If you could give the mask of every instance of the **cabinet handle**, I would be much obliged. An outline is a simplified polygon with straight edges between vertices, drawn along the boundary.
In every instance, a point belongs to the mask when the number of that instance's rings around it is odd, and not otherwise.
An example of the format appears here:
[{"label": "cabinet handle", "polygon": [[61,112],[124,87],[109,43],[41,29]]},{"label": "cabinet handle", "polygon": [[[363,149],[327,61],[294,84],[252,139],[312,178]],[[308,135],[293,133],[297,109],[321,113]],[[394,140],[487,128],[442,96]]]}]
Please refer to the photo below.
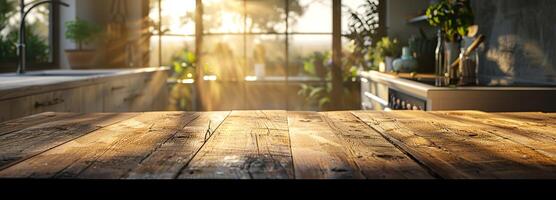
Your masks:
[{"label": "cabinet handle", "polygon": [[124,86],[115,86],[111,88],[111,91],[115,91],[118,90],[123,89],[126,87]]},{"label": "cabinet handle", "polygon": [[125,98],[124,97],[124,102],[131,101],[135,100],[135,99],[140,97],[144,95],[141,93],[137,93],[139,94],[133,94]]},{"label": "cabinet handle", "polygon": [[55,98],[55,99],[49,101],[39,102],[35,102],[34,106],[35,108],[44,107],[60,104],[64,102],[64,99],[59,98]]}]

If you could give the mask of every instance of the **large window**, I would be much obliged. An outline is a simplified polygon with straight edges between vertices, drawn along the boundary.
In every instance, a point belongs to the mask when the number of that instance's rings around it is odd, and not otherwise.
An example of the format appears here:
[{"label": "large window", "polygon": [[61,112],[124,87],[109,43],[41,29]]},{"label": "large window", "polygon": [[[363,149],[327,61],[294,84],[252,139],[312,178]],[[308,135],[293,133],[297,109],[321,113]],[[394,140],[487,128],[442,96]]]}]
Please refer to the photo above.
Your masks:
[{"label": "large window", "polygon": [[[333,31],[333,0],[184,0],[151,0],[151,8],[150,17],[153,22],[151,44],[151,65],[170,66],[181,73],[180,78],[188,79],[187,83],[192,83],[196,76],[202,76],[200,80],[207,81],[209,94],[207,98],[202,99],[205,109],[213,110],[238,109],[292,109],[301,110],[306,109],[315,110],[317,105],[307,105],[306,98],[298,94],[301,87],[316,87],[330,83],[331,77],[333,37],[342,33]],[[357,7],[361,0],[342,0],[346,7]],[[345,21],[347,17],[342,17],[341,21]],[[203,5],[196,5],[200,1]],[[195,94],[200,95],[199,91]]]},{"label": "large window", "polygon": [[[34,9],[26,18],[26,24],[27,60],[31,68],[40,68],[52,66],[55,56],[53,55],[55,46],[53,40],[54,31],[53,24],[55,10],[53,10],[49,4],[45,4]],[[20,20],[19,11],[20,9],[19,0],[0,0],[0,71],[15,71],[17,63],[17,49],[16,44],[18,41],[19,26]],[[40,0],[25,0],[26,5]]]}]

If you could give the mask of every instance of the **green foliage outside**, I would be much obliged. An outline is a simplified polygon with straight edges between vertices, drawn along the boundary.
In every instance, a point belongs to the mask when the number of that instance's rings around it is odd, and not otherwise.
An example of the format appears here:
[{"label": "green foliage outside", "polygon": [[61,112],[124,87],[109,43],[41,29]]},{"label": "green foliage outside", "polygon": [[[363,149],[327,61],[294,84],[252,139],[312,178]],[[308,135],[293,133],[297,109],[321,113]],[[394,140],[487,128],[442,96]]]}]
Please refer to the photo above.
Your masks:
[{"label": "green foliage outside", "polygon": [[[171,59],[173,72],[171,76],[171,79],[175,80],[194,79],[196,70],[196,57],[194,52],[190,51],[186,48],[185,48],[173,55]],[[186,85],[180,84],[176,84],[171,87],[171,91],[170,96],[172,105],[178,110],[192,110],[195,109],[191,107],[193,102],[193,93],[192,88]]]},{"label": "green foliage outside", "polygon": [[66,39],[72,40],[74,42],[78,45],[78,49],[81,50],[83,49],[83,45],[89,43],[93,41],[98,37],[101,32],[101,28],[96,25],[81,19],[75,19],[77,20],[65,22],[66,30],[65,35]]},{"label": "green foliage outside", "polygon": [[437,3],[432,5],[426,10],[426,14],[429,23],[433,26],[439,27],[443,31],[445,35],[445,39],[450,42],[459,42],[463,36],[467,35],[469,26],[473,25],[474,21],[474,16],[470,4],[468,0],[441,0]]},{"label": "green foliage outside", "polygon": [[377,69],[378,66],[373,64],[372,55],[373,44],[377,39],[377,34],[379,26],[378,11],[378,3],[371,0],[365,0],[361,6],[360,4],[360,9],[364,13],[360,13],[355,10],[349,9],[348,31],[346,38],[350,40],[350,43],[347,48],[349,54],[345,56],[346,60],[345,65],[352,66],[366,70]]},{"label": "green foliage outside", "polygon": [[[17,14],[16,1],[4,0],[0,0],[0,31],[7,33],[3,34],[0,34],[0,63],[13,63],[17,62],[17,51],[18,35],[19,31],[17,27],[9,27],[8,21],[12,17]],[[29,63],[41,63],[48,62],[50,49],[46,40],[38,34],[33,24],[26,24],[26,50],[27,55],[26,58]]]},{"label": "green foliage outside", "polygon": [[[304,58],[304,72],[310,76],[319,77],[324,80],[328,80],[325,83],[316,85],[306,84],[301,84],[298,94],[304,97],[306,107],[317,107],[322,110],[327,110],[331,109],[335,106],[331,104],[332,96],[332,84],[330,81],[332,78],[331,66],[332,68],[331,52],[327,51],[328,52],[314,52],[311,56]],[[354,80],[357,75],[357,68],[343,65],[342,76],[343,94],[342,98],[346,101],[353,101],[351,97],[356,82]],[[346,103],[348,106],[354,103]],[[323,69],[319,69],[321,65]]]}]

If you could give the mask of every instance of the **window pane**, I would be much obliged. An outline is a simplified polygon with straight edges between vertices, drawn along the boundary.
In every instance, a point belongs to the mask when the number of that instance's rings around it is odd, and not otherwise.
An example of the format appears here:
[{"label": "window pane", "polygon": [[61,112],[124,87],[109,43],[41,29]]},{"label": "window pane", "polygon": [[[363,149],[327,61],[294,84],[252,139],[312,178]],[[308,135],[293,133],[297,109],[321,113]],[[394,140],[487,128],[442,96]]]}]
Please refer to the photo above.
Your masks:
[{"label": "window pane", "polygon": [[[355,0],[342,0],[342,33],[346,33],[349,29],[348,27],[350,15],[350,10],[353,11],[360,13],[364,13],[364,9],[361,9],[361,5],[365,4],[366,2],[367,1]],[[372,2],[374,2],[378,4],[378,0],[372,0]]]},{"label": "window pane", "polygon": [[296,1],[290,1],[290,12],[289,25],[290,27],[289,32],[321,33],[332,33],[332,0],[298,0]]},{"label": "window pane", "polygon": [[246,17],[247,15],[246,24],[246,28],[247,32],[262,33],[284,33],[286,30],[285,0],[246,0]]},{"label": "window pane", "polygon": [[[162,0],[161,3],[162,6],[161,11],[162,25],[161,29],[166,33],[173,34],[195,34],[195,7],[196,5],[195,0]],[[154,23],[158,24],[159,19],[158,0],[151,0],[151,12],[149,13],[149,17]],[[155,24],[154,29],[158,28]]]},{"label": "window pane", "polygon": [[247,36],[247,45],[246,49],[248,62],[247,69],[247,75],[252,76],[257,76],[257,78],[261,78],[265,76],[285,76],[285,35],[258,35],[254,36]]},{"label": "window pane", "polygon": [[[47,4],[35,8],[29,14],[26,19],[27,47],[27,61],[31,63],[44,63],[52,61],[50,39],[50,6]],[[18,41],[18,31],[20,19],[19,16],[19,0],[5,0],[6,5],[1,5],[0,12],[0,62],[5,63],[13,63],[17,62],[17,51],[16,44]],[[39,0],[26,0],[25,3],[31,3],[36,2]]]},{"label": "window pane", "polygon": [[331,64],[331,59],[332,35],[291,35],[289,41],[290,45],[289,50],[290,59],[289,73],[291,77],[300,76],[326,78]]},{"label": "window pane", "polygon": [[[184,51],[191,52],[195,52],[195,37],[191,36],[192,37],[186,36],[162,36],[162,46],[163,44],[162,53],[162,60],[161,64],[164,66],[172,66],[175,61],[180,60],[177,58],[173,58],[181,55]],[[158,36],[152,36],[150,41],[150,53],[151,51],[150,60],[151,66],[158,66],[158,49],[159,51],[158,44]]]},{"label": "window pane", "polygon": [[244,2],[241,0],[203,0],[203,25],[205,33],[236,33],[244,31]]},{"label": "window pane", "polygon": [[234,81],[243,80],[245,75],[244,61],[244,41],[243,36],[233,35],[225,35],[223,36],[204,36],[203,47],[203,54],[201,58],[202,67],[206,75],[216,75],[219,80],[232,80]]}]

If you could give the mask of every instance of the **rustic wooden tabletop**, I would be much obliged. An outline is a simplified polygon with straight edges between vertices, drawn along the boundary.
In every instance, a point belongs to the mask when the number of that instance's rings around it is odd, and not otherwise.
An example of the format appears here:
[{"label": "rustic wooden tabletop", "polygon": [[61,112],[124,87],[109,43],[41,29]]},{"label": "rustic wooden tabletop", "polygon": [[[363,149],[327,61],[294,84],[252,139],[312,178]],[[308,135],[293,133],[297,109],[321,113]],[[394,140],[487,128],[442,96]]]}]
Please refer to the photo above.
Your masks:
[{"label": "rustic wooden tabletop", "polygon": [[222,179],[469,179],[544,178],[556,178],[556,113],[488,113],[473,111],[441,112],[402,111],[388,112],[347,111],[335,112],[242,111],[225,112],[169,112],[80,114],[74,113],[44,113],[6,122],[0,124],[0,178],[83,178],[106,179]]}]

